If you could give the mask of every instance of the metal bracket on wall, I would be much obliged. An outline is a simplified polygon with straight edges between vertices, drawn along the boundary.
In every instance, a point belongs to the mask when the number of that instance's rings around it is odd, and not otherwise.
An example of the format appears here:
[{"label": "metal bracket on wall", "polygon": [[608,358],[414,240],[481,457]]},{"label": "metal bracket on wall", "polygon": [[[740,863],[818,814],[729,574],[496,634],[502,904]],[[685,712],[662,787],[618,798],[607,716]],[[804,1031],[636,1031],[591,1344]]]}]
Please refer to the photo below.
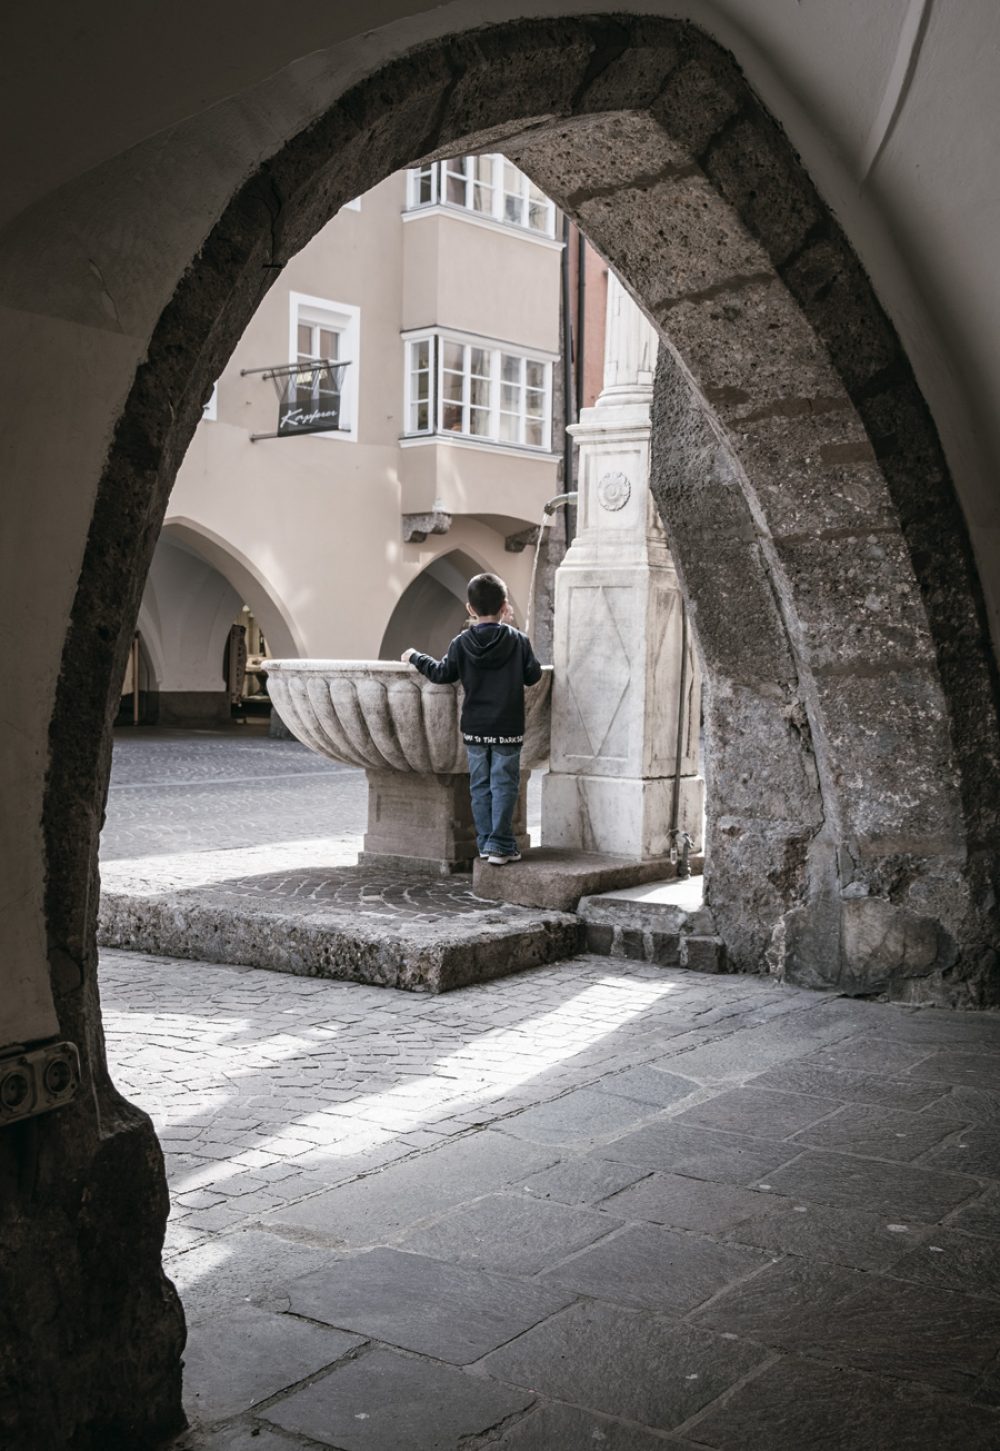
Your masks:
[{"label": "metal bracket on wall", "polygon": [[0,1128],[63,1106],[74,1098],[80,1085],[80,1061],[76,1045],[66,1040],[31,1048],[17,1047],[4,1049],[0,1056]]}]

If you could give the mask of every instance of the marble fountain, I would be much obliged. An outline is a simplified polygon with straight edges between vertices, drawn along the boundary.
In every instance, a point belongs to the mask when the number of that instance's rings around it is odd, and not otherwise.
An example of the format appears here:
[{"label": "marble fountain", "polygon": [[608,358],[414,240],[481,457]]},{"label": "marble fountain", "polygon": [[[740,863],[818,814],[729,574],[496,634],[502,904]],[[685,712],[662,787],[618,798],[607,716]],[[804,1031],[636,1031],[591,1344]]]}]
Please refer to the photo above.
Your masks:
[{"label": "marble fountain", "polygon": [[[287,659],[266,661],[269,695],[284,724],[304,744],[325,757],[365,769],[369,789],[367,829],[359,861],[430,869],[444,874],[469,869],[477,854],[469,796],[467,759],[459,725],[462,697],[460,685],[436,685],[403,662]],[[522,851],[528,847],[524,800],[528,773],[548,759],[552,668],[545,667],[541,681],[525,690],[526,730],[522,761],[522,787],[514,831]]]}]

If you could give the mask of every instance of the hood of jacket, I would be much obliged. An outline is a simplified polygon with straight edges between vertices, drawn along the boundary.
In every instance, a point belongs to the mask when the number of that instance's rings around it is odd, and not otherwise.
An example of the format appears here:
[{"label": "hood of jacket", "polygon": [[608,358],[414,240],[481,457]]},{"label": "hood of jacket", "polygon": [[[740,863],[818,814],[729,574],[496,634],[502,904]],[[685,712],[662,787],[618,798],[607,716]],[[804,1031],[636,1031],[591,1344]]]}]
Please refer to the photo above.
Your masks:
[{"label": "hood of jacket", "polygon": [[498,623],[490,629],[467,629],[459,638],[461,648],[476,661],[478,667],[484,669],[500,668],[508,662],[518,647],[519,632],[507,624]]}]

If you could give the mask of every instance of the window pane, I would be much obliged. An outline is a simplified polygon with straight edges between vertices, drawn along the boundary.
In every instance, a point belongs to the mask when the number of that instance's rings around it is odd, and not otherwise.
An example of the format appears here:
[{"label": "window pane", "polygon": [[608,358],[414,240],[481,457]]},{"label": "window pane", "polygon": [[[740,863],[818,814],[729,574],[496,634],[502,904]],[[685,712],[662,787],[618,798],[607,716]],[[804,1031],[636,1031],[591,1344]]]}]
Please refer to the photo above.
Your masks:
[{"label": "window pane", "polygon": [[544,393],[536,390],[528,390],[526,396],[526,412],[531,415],[536,416],[542,416],[544,413]]},{"label": "window pane", "polygon": [[442,375],[442,395],[445,400],[461,403],[463,398],[463,374],[447,370]]},{"label": "window pane", "polygon": [[319,328],[319,335],[320,357],[335,359],[339,356],[339,334],[334,330],[327,328]]},{"label": "window pane", "polygon": [[487,350],[473,347],[470,351],[470,369],[473,374],[482,377],[488,377],[490,373],[490,355]]},{"label": "window pane", "polygon": [[530,360],[526,360],[526,381],[528,388],[545,390],[545,364]]},{"label": "window pane", "polygon": [[520,379],[521,359],[514,355],[502,354],[501,359],[501,377],[503,381],[519,383]]},{"label": "window pane", "polygon": [[472,407],[470,411],[470,433],[476,436],[489,436],[490,430],[490,417],[488,409]]},{"label": "window pane", "polygon": [[429,338],[411,344],[411,366],[416,369],[425,369],[429,368],[430,344]]},{"label": "window pane", "polygon": [[550,209],[547,203],[533,201],[529,203],[528,220],[528,226],[535,230],[546,232],[550,231]]},{"label": "window pane", "polygon": [[499,423],[499,435],[501,440],[507,442],[519,442],[519,419],[516,414],[501,413]]},{"label": "window pane", "polygon": [[304,354],[308,356],[312,354],[312,337],[313,331],[310,325],[299,322],[297,328],[297,348],[300,355]]},{"label": "window pane", "polygon": [[471,383],[470,400],[473,405],[488,409],[490,402],[490,384],[488,379],[472,378]]},{"label": "window pane", "polygon": [[429,404],[426,402],[419,402],[416,407],[414,424],[417,431],[427,431],[429,428]]},{"label": "window pane", "polygon": [[472,205],[475,210],[488,214],[492,212],[493,204],[493,188],[492,184],[493,170],[492,158],[481,156],[471,159],[473,182],[473,192]]},{"label": "window pane", "polygon": [[464,368],[464,345],[446,341],[443,344],[443,364],[446,369],[456,369],[460,371]]},{"label": "window pane", "polygon": [[460,432],[462,428],[462,409],[461,404],[445,403],[442,408],[442,430]]},{"label": "window pane", "polygon": [[542,446],[544,443],[544,424],[542,420],[527,419],[525,427],[525,443],[536,446]]},{"label": "window pane", "polygon": [[467,168],[466,158],[457,158],[444,163],[445,168],[446,188],[445,200],[454,205],[463,206],[467,204],[466,182]]},{"label": "window pane", "polygon": [[418,176],[417,199],[420,204],[431,204],[434,200],[434,168],[433,164],[420,170]]},{"label": "window pane", "polygon": [[501,389],[500,405],[502,409],[514,412],[519,412],[521,404],[521,389],[515,385],[503,383]]}]

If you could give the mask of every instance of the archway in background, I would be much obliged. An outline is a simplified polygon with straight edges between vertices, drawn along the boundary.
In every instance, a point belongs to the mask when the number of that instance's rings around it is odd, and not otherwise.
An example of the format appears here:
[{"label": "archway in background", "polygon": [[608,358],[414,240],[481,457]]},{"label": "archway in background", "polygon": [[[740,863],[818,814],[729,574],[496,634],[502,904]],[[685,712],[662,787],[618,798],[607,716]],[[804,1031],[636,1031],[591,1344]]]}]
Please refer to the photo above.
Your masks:
[{"label": "archway in background", "polygon": [[[709,786],[717,801],[708,863],[711,904],[738,966],[773,969],[818,985],[974,1002],[996,995],[995,896],[989,895],[998,808],[996,683],[967,536],[933,426],[900,346],[847,242],[730,57],[688,24],[621,18],[512,23],[434,44],[380,70],[274,154],[231,201],[161,317],[119,423],[97,498],[52,721],[45,815],[51,960],[79,964],[79,983],[56,994],[63,1031],[85,1047],[85,1079],[106,1104],[117,1103],[103,1062],[95,981],[93,868],[109,758],[109,726],[142,587],[173,479],[210,389],[274,273],[346,201],[417,158],[502,148],[575,218],[636,296],[664,339],[654,426],[655,488],[696,625],[709,689]],[[135,1234],[128,1286],[102,1300],[93,1338],[108,1365],[121,1338],[145,1336],[144,1385],[147,1425],[163,1428],[177,1412],[179,1333],[176,1308],[159,1277],[157,1227],[166,1211],[151,1129],[119,1107],[121,1131],[102,1140],[103,1169],[90,1203],[95,1227],[147,1196]],[[63,1127],[44,1126],[54,1153]],[[79,1387],[76,1397],[94,1407],[96,1391]]]},{"label": "archway in background", "polygon": [[270,649],[276,657],[299,658],[304,652],[291,612],[261,567],[234,548],[232,544],[194,521],[179,515],[167,519],[160,536],[193,553],[216,571],[251,608],[262,627]]},{"label": "archway in background", "polygon": [[388,621],[379,652],[379,659],[398,659],[403,650],[412,645],[438,657],[443,656],[451,639],[464,628],[467,617],[465,605],[467,584],[470,578],[487,567],[463,550],[455,549],[439,555],[404,590]]}]

